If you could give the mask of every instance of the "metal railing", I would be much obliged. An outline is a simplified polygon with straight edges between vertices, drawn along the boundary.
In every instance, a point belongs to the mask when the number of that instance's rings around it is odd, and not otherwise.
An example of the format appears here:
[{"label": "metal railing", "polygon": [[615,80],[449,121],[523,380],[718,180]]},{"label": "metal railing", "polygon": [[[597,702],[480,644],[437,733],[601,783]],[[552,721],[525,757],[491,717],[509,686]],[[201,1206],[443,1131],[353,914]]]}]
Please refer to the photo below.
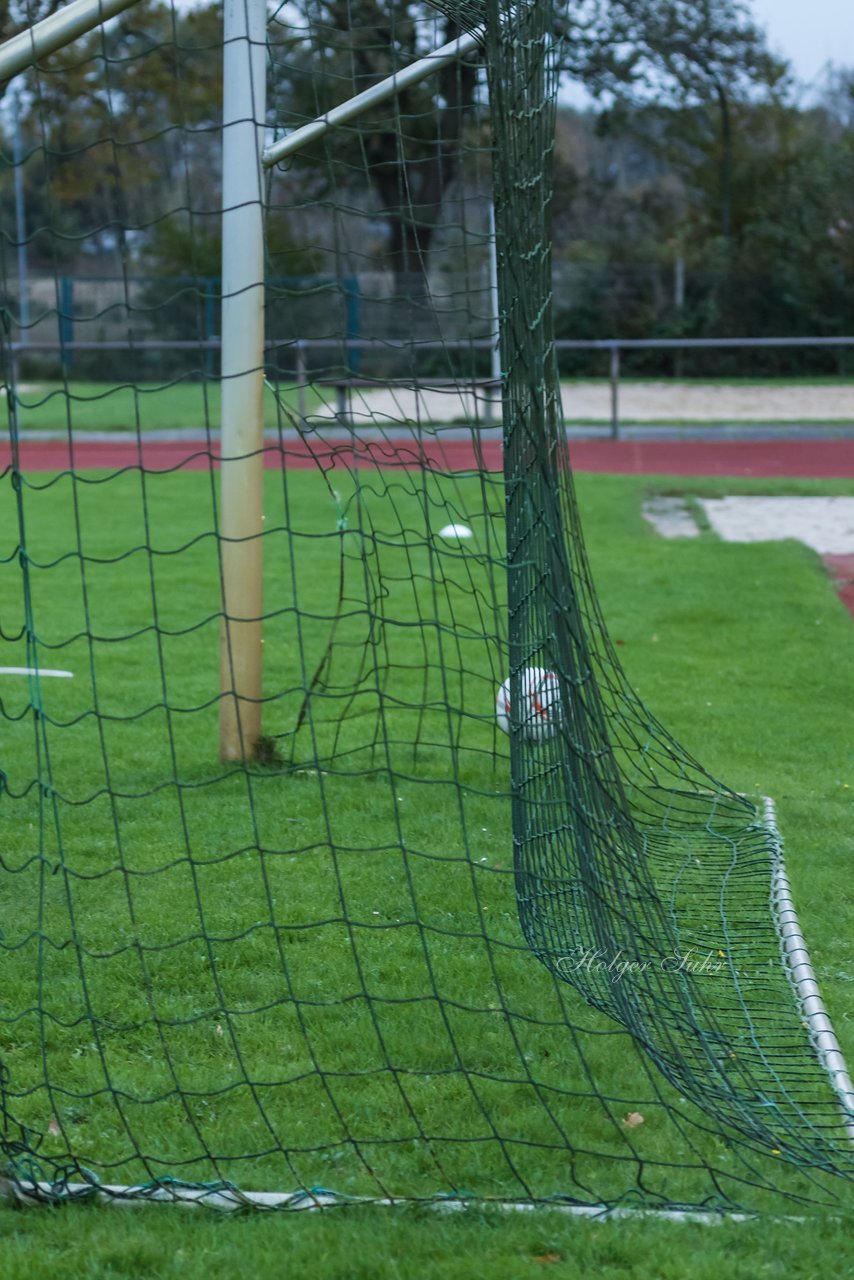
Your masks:
[{"label": "metal railing", "polygon": [[[484,388],[491,392],[498,384],[493,377],[461,377],[455,380],[436,377],[377,378],[370,379],[349,370],[355,353],[370,350],[394,355],[429,351],[494,350],[496,344],[490,339],[460,339],[409,341],[362,338],[311,338],[307,339],[266,339],[264,348],[269,351],[286,349],[293,353],[300,419],[306,418],[306,391],[312,385],[329,385],[338,391],[339,418],[344,422],[349,414],[348,395],[353,388],[387,383],[418,388],[456,383],[462,388]],[[684,351],[709,349],[822,348],[854,347],[854,336],[805,337],[736,338],[590,339],[583,340],[561,339],[555,341],[555,351],[601,351],[609,353],[610,418],[610,437],[618,440],[620,432],[619,396],[622,352],[633,350],[661,350]],[[10,342],[4,345],[16,366],[22,355],[55,352],[134,351],[142,353],[160,351],[215,351],[221,349],[221,339],[217,337],[194,340],[119,340]],[[308,368],[306,354],[315,350],[341,352],[343,373],[313,375]],[[489,393],[484,399],[486,426],[491,422],[492,397]]]},{"label": "metal railing", "polygon": [[750,349],[796,347],[854,347],[854,336],[834,337],[727,338],[621,339],[593,340],[559,340],[554,344],[558,350],[601,350],[610,352],[609,380],[610,384],[610,435],[612,439],[619,439],[619,403],[620,353],[624,350],[643,350]]}]

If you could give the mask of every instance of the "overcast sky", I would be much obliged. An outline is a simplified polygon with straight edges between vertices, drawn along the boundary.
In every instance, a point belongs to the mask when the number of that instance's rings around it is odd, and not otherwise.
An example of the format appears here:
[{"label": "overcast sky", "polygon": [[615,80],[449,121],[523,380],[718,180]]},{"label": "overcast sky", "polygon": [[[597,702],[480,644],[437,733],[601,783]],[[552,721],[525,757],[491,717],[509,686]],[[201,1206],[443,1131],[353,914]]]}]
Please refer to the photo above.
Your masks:
[{"label": "overcast sky", "polygon": [[791,64],[798,79],[806,84],[813,82],[828,61],[843,67],[854,67],[854,0],[747,0],[758,25],[766,29],[769,44],[773,51],[784,56]]}]

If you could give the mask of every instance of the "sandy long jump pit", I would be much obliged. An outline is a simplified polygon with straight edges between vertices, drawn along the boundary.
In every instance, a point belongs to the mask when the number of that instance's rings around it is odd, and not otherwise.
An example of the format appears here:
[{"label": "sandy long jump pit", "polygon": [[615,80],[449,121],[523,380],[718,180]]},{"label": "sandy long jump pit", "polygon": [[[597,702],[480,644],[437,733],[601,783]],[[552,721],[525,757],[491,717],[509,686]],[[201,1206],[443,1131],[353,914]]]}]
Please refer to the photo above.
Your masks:
[{"label": "sandy long jump pit", "polygon": [[[751,496],[693,499],[705,515],[712,530],[726,542],[756,542],[792,539],[801,541],[821,555],[854,555],[854,497]],[[677,538],[698,536],[701,531],[692,508],[684,498],[660,495],[649,498],[644,504],[644,516],[663,537]]]},{"label": "sandy long jump pit", "polygon": [[[854,385],[844,382],[822,385],[776,385],[772,382],[733,384],[669,382],[661,381],[621,381],[619,385],[619,415],[625,422],[782,422],[854,422]],[[471,422],[483,417],[488,393],[482,389],[475,394],[461,386],[431,386],[429,380],[416,391],[410,387],[351,388],[349,413],[353,422],[399,422],[401,418],[414,422]],[[568,421],[609,422],[611,415],[610,385],[605,380],[562,383],[563,414]],[[311,417],[322,421],[334,419],[340,411],[334,387],[325,389],[326,403],[312,412]],[[495,421],[500,417],[500,405],[495,399],[490,407]]]},{"label": "sandy long jump pit", "polygon": [[779,496],[742,496],[698,500],[712,528],[725,541],[740,542],[775,541],[789,538],[803,542],[821,555],[854,555],[854,497],[838,496],[795,497]]},{"label": "sandy long jump pit", "polygon": [[[797,539],[821,555],[841,599],[854,616],[854,497],[840,496],[799,497],[795,496],[729,496],[722,498],[698,498],[694,500],[704,514],[712,530],[725,541],[745,543]],[[694,509],[684,497],[653,494],[643,505],[644,516],[662,536],[669,538],[697,537],[701,531]]]}]

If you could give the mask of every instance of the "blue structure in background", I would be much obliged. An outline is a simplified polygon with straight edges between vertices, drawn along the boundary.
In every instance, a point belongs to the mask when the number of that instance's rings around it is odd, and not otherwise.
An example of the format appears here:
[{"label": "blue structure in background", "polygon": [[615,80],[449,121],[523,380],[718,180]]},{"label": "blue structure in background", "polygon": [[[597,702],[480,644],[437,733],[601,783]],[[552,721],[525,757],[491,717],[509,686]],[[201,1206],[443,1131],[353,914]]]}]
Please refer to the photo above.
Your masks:
[{"label": "blue structure in background", "polygon": [[[57,320],[61,367],[65,377],[71,373],[75,355],[72,346],[82,323],[86,337],[90,336],[89,325],[105,316],[119,304],[128,313],[121,323],[123,334],[127,334],[134,311],[133,304],[124,291],[126,284],[163,286],[194,294],[198,302],[193,332],[181,336],[185,338],[199,337],[205,343],[218,339],[221,295],[221,278],[212,276],[193,277],[149,276],[130,277],[126,280],[111,276],[59,276],[57,280]],[[343,277],[313,276],[286,277],[268,280],[268,286],[288,291],[293,295],[315,291],[318,285],[332,293],[337,292],[344,302],[344,366],[349,374],[358,375],[363,353],[354,343],[362,336],[362,298],[358,276],[351,275]],[[109,299],[92,314],[75,314],[76,286],[83,283],[87,285],[123,285],[122,298]],[[217,354],[215,347],[204,345],[203,372],[208,377],[215,377]],[[144,342],[145,318],[158,310],[157,305],[141,305],[136,313],[140,320],[138,339]],[[176,299],[173,293],[162,305],[166,307]]]}]

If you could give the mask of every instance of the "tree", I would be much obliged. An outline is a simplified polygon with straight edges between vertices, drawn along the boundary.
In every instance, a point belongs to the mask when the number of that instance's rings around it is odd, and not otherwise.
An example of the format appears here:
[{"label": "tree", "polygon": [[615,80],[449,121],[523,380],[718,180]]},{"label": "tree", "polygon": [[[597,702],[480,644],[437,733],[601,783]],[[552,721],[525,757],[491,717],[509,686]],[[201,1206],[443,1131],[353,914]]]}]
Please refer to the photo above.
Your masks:
[{"label": "tree", "polygon": [[[156,0],[144,0],[113,23],[50,61],[64,73],[39,79],[40,113],[50,139],[52,178],[62,207],[53,211],[75,235],[77,224],[152,226],[176,189],[191,187],[194,213],[214,211],[218,198],[218,160],[220,7],[215,3],[176,12]],[[595,93],[623,106],[654,97],[683,105],[715,103],[719,121],[721,229],[727,238],[731,232],[732,102],[779,70],[737,0],[581,0],[556,6],[556,28],[567,37],[561,47],[565,72],[582,79]],[[465,131],[477,129],[478,83],[477,58],[454,63],[296,159],[289,182],[301,171],[314,198],[330,188],[353,191],[361,182],[360,198],[389,227],[385,259],[397,274],[423,275],[447,191],[466,164]],[[271,24],[271,119],[276,125],[310,119],[461,32],[455,6],[442,0],[441,8],[416,0],[297,0],[277,12]],[[122,149],[133,138],[146,141],[134,154],[135,188],[146,192],[142,201],[121,194]],[[21,24],[24,12],[2,0],[9,22]],[[185,124],[194,132],[179,143],[174,124]],[[476,20],[478,7],[470,2],[466,14]],[[55,0],[40,0],[39,17]]]},{"label": "tree", "polygon": [[[340,130],[295,157],[294,168],[324,175],[315,189],[317,195],[334,187],[339,193],[367,186],[373,198],[375,215],[385,220],[390,231],[384,259],[397,275],[424,279],[427,257],[440,218],[444,195],[461,170],[463,135],[476,104],[478,73],[476,59],[460,60],[358,119],[353,129]],[[437,14],[435,7],[406,0],[298,0],[283,10],[272,41],[274,117],[277,125],[313,118],[405,66],[430,49],[454,39],[462,30],[453,17]]]},{"label": "tree", "polygon": [[180,15],[157,0],[143,0],[108,26],[50,59],[51,74],[39,78],[34,104],[47,145],[45,152],[56,200],[66,212],[74,210],[86,230],[97,231],[99,224],[121,239],[130,234],[144,240],[150,229],[177,207],[186,207],[192,216],[203,218],[216,213],[219,202],[218,129],[221,113],[219,84],[220,16],[214,5],[191,9]]},{"label": "tree", "polygon": [[659,108],[714,109],[717,120],[719,227],[726,243],[732,235],[733,103],[749,101],[757,90],[783,93],[789,84],[787,66],[769,52],[764,36],[740,0],[594,0],[580,7],[584,12],[582,38],[565,42],[564,70],[582,79],[595,95],[624,109],[655,103]]},{"label": "tree", "polygon": [[[755,108],[752,155],[736,175],[736,191],[741,194],[740,226],[734,269],[744,281],[752,278],[765,282],[756,300],[756,331],[829,335],[850,332],[854,321],[854,141],[854,126],[840,127],[823,108],[806,110],[766,105]],[[734,315],[744,302],[744,288],[732,303]]]}]

